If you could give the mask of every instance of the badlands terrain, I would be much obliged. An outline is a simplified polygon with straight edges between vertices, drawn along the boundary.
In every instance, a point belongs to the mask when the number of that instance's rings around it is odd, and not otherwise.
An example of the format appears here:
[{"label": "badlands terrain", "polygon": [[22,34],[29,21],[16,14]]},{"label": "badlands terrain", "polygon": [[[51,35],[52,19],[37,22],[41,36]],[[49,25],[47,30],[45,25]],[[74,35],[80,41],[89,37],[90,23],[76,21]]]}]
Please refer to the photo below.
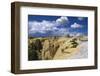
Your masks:
[{"label": "badlands terrain", "polygon": [[32,37],[28,39],[28,60],[51,60],[66,59],[74,59],[87,58],[88,54],[88,41],[87,36],[73,37],[65,37],[67,36],[62,37],[58,37],[54,36],[56,37],[37,37],[39,38]]}]

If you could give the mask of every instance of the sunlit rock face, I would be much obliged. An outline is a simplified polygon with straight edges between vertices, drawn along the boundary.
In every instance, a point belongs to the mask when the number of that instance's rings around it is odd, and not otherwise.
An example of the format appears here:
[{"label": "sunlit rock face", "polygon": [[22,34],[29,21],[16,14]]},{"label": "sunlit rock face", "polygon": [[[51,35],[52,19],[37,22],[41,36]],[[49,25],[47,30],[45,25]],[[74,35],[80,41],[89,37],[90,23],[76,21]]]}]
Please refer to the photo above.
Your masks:
[{"label": "sunlit rock face", "polygon": [[87,52],[88,50],[86,49],[88,45],[86,44],[88,44],[87,41],[87,37],[43,37],[45,38],[39,37],[41,38],[33,38],[29,39],[28,46],[28,56],[29,58],[27,59],[32,60],[49,60],[64,59],[75,59],[75,58],[77,59],[82,58],[86,58],[87,56]]}]

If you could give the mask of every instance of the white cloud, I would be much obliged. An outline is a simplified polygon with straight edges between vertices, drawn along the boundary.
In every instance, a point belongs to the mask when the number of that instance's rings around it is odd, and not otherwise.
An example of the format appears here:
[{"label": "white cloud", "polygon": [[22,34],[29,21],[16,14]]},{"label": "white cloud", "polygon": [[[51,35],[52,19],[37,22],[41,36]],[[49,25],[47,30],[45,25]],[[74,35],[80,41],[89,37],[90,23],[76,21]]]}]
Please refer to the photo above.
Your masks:
[{"label": "white cloud", "polygon": [[63,36],[68,35],[69,34],[69,30],[64,28],[59,28],[56,30],[54,30],[52,35]]},{"label": "white cloud", "polygon": [[29,33],[34,33],[38,32],[41,33],[45,33],[45,32],[53,29],[57,29],[53,26],[55,26],[55,23],[50,21],[47,21],[43,20],[42,22],[32,21],[29,22]]},{"label": "white cloud", "polygon": [[59,24],[63,24],[68,22],[68,18],[64,16],[61,17],[56,20],[56,22]]},{"label": "white cloud", "polygon": [[77,33],[76,36],[82,36],[84,34],[80,33]]},{"label": "white cloud", "polygon": [[66,17],[61,17],[56,20],[54,21],[48,21],[44,20],[40,22],[36,21],[29,21],[28,26],[29,26],[28,30],[29,28],[29,34],[39,33],[46,34],[47,31],[51,31],[52,32],[56,35],[61,34],[65,34],[66,33],[66,29],[64,28],[59,28],[57,27],[62,25],[60,24],[67,22],[68,20],[68,18]]},{"label": "white cloud", "polygon": [[71,28],[82,28],[82,25],[75,23],[71,25]]},{"label": "white cloud", "polygon": [[74,36],[79,37],[77,36],[82,36],[84,34],[77,32],[70,32],[69,34],[70,36]]},{"label": "white cloud", "polygon": [[82,17],[78,17],[78,20],[82,21],[84,18]]}]

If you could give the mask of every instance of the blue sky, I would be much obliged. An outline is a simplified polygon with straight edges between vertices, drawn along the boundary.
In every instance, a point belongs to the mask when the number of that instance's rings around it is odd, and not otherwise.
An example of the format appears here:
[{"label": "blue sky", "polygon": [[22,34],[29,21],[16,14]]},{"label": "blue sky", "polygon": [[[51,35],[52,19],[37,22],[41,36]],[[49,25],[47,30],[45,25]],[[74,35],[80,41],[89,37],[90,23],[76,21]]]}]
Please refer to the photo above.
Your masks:
[{"label": "blue sky", "polygon": [[74,36],[87,35],[88,33],[88,18],[86,17],[81,17],[67,16],[53,16],[39,15],[28,15],[28,36],[31,37],[44,37],[48,36],[46,37],[51,36],[64,36],[70,34],[68,35]]}]

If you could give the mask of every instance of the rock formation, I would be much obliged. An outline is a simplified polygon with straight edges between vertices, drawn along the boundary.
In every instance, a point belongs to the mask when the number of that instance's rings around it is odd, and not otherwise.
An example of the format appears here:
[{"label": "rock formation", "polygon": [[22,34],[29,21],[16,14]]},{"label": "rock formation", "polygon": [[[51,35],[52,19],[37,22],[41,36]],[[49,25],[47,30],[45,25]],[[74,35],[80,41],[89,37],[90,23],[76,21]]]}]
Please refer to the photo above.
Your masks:
[{"label": "rock formation", "polygon": [[71,53],[69,51],[65,51],[69,48],[76,48],[78,45],[77,38],[73,38],[61,37],[50,37],[46,38],[37,38],[29,39],[29,41],[28,46],[29,44],[28,48],[28,52],[29,60],[52,60],[56,54],[56,52],[59,50],[63,52],[61,53],[69,53],[67,54]]}]

